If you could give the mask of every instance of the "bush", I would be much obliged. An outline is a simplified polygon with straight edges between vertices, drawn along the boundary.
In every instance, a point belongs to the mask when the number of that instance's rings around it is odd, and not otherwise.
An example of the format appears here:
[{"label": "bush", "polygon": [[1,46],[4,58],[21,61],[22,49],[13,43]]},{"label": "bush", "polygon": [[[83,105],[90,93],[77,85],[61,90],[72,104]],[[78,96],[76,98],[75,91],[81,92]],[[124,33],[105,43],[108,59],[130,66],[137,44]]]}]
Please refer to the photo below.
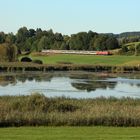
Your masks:
[{"label": "bush", "polygon": [[32,59],[28,57],[23,57],[21,60],[21,62],[32,62]]}]

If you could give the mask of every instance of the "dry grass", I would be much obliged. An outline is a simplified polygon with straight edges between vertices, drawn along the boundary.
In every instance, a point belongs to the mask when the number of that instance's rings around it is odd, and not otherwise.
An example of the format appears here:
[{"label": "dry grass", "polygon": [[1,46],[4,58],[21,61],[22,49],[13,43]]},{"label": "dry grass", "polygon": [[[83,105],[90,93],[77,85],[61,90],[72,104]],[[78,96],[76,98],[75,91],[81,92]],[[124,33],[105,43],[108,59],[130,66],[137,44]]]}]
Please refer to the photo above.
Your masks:
[{"label": "dry grass", "polygon": [[92,125],[98,126],[96,125],[103,126],[140,126],[140,99],[132,99],[128,98],[120,99],[111,98],[107,99],[103,98],[91,99],[83,99],[77,100],[79,99],[57,98],[48,98],[42,95],[38,94],[33,94],[35,95],[27,96],[20,96],[14,97],[6,96],[0,97],[0,125],[1,127],[6,126],[94,126]]}]

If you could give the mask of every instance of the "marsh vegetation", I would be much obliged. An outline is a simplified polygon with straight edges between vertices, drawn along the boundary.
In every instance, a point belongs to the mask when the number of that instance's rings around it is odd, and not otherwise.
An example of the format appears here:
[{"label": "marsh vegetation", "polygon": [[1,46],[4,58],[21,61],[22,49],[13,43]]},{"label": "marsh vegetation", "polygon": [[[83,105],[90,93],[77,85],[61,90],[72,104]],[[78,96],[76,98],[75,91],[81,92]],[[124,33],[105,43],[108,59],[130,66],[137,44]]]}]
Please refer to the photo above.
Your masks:
[{"label": "marsh vegetation", "polygon": [[61,97],[62,98],[48,98],[43,95],[39,94],[32,94],[34,95],[26,96],[4,96],[0,97],[0,125],[1,127],[12,126],[140,126],[140,99],[134,99],[126,98],[118,99],[111,97],[107,99],[106,98],[86,99],[73,99]]}]

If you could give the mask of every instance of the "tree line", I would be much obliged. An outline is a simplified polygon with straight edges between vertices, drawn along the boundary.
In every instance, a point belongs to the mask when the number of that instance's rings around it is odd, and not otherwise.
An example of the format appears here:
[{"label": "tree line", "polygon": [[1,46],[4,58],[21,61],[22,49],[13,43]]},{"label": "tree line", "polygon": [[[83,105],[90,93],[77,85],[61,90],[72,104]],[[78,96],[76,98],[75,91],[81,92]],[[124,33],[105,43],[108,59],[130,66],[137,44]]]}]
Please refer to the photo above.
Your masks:
[{"label": "tree line", "polygon": [[66,35],[62,35],[61,33],[54,33],[53,30],[47,30],[49,31],[39,29],[33,30],[35,29],[29,29],[29,30],[25,27],[23,27],[19,29],[16,35],[15,37],[14,35],[15,41],[15,42],[19,50],[24,51],[40,51],[44,49],[49,49],[68,50],[106,50],[115,49],[119,47],[117,39],[115,37],[106,35],[102,35],[92,31],[86,32],[81,32],[70,36]]},{"label": "tree line", "polygon": [[0,32],[0,61],[15,61],[17,58],[17,54],[19,54],[22,52],[39,52],[43,50],[49,49],[62,50],[86,50],[99,51],[112,50],[116,49],[121,48],[121,51],[124,53],[130,52],[132,55],[133,51],[136,55],[136,50],[139,54],[139,45],[130,47],[127,47],[125,44],[132,42],[140,42],[140,32],[129,32],[118,34],[107,33],[105,34],[100,34],[92,31],[84,32],[80,32],[76,34],[68,35],[63,35],[60,33],[54,33],[53,30],[42,30],[41,28],[33,29],[27,29],[27,27],[21,27],[17,32],[16,34],[10,33],[7,34],[3,32]]}]

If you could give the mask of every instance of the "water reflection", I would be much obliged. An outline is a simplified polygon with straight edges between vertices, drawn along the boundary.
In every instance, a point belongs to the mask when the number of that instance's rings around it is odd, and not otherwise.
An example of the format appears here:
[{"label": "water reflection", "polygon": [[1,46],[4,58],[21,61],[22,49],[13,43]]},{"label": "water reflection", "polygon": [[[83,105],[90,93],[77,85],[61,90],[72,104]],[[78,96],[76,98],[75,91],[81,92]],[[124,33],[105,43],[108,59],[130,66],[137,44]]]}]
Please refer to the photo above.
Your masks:
[{"label": "water reflection", "polygon": [[118,83],[116,82],[108,82],[100,81],[96,81],[88,82],[88,81],[85,83],[71,83],[73,84],[71,85],[79,90],[86,90],[88,92],[95,91],[97,89],[108,89],[106,88],[114,89],[116,84]]},{"label": "water reflection", "polygon": [[58,96],[67,96],[77,98],[92,98],[102,96],[109,97],[107,96],[124,97],[129,97],[127,96],[134,97],[140,97],[139,93],[140,89],[140,75],[138,74],[125,74],[121,75],[109,74],[100,73],[82,72],[51,72],[47,73],[42,73],[44,74],[36,73],[12,73],[8,74],[6,73],[1,74],[0,79],[0,95],[10,95],[29,94],[33,92],[39,92],[51,97]]},{"label": "water reflection", "polygon": [[16,77],[12,76],[0,76],[0,86],[6,87],[7,86],[10,84],[11,84],[15,85],[17,82]]},{"label": "water reflection", "polygon": [[6,75],[8,74],[4,75],[1,75],[0,78],[0,86],[8,86],[10,84],[14,85],[19,82],[26,83],[24,82],[31,81],[41,82],[44,81],[51,81],[51,80],[53,77],[53,75],[47,74],[48,75],[44,74],[46,75],[38,74],[34,74],[30,73],[28,74],[14,74]]}]

